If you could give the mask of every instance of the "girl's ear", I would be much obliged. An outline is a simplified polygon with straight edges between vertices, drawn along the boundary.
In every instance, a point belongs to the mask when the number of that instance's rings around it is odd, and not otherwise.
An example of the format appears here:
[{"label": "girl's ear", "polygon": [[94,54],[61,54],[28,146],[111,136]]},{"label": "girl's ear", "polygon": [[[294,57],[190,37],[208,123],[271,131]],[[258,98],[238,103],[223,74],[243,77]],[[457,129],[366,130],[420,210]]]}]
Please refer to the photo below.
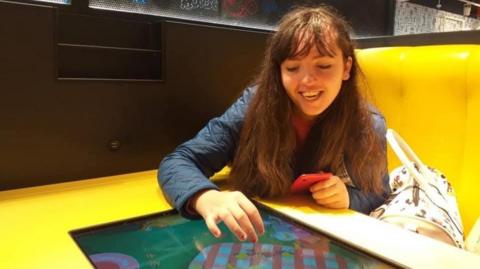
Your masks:
[{"label": "girl's ear", "polygon": [[352,65],[352,61],[353,61],[351,56],[349,56],[345,62],[344,67],[344,71],[342,79],[344,80],[348,80],[350,77],[350,72]]}]

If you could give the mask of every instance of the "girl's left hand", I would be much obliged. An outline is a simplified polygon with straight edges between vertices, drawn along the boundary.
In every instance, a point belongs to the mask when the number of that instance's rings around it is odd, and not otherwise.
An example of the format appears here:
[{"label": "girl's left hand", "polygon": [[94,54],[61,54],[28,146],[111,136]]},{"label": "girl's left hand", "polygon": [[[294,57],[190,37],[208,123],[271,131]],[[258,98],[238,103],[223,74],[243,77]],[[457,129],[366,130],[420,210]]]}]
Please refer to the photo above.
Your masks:
[{"label": "girl's left hand", "polygon": [[328,208],[341,209],[345,209],[349,207],[349,197],[346,185],[338,176],[332,176],[327,180],[321,181],[316,183],[310,187],[310,191],[313,197],[317,203]]}]

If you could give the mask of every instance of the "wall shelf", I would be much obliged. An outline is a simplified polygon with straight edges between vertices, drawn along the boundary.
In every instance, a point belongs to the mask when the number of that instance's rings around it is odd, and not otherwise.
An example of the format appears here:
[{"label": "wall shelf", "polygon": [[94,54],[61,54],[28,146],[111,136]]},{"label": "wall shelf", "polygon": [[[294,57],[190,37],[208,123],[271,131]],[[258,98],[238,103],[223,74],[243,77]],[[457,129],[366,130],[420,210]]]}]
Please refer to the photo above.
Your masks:
[{"label": "wall shelf", "polygon": [[108,80],[159,81],[163,80],[162,71],[161,25],[148,22],[126,20],[122,19],[84,15],[60,13],[57,19],[57,78],[71,80]]}]

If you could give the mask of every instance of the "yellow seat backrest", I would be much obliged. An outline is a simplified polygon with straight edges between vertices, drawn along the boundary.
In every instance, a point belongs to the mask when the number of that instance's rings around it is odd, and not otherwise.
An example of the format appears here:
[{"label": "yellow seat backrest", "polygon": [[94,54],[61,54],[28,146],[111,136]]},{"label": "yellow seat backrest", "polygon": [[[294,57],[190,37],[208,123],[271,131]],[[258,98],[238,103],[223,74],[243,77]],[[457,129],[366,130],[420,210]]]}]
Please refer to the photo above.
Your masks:
[{"label": "yellow seat backrest", "polygon": [[[365,76],[364,89],[373,102],[385,116],[388,128],[393,128],[401,135],[425,163],[442,171],[452,184],[456,193],[466,236],[480,213],[476,194],[480,189],[480,45],[436,45],[434,46],[400,47],[361,49],[356,51],[359,64]],[[389,148],[388,157],[390,170],[401,164]]]}]

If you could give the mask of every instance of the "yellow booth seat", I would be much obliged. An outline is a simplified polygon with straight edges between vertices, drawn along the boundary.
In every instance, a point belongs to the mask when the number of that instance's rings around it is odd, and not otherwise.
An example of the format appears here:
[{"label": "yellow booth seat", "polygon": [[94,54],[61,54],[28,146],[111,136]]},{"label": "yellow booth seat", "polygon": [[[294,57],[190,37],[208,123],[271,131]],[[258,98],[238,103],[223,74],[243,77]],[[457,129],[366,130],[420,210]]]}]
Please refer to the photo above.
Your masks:
[{"label": "yellow booth seat", "polygon": [[[374,48],[358,50],[356,54],[361,68],[365,76],[364,85],[366,92],[384,115],[386,119],[388,128],[395,129],[407,142],[425,163],[444,172],[455,190],[466,236],[480,214],[477,197],[480,187],[480,45],[437,45],[432,46]],[[400,164],[394,153],[388,149],[389,171]]]}]

